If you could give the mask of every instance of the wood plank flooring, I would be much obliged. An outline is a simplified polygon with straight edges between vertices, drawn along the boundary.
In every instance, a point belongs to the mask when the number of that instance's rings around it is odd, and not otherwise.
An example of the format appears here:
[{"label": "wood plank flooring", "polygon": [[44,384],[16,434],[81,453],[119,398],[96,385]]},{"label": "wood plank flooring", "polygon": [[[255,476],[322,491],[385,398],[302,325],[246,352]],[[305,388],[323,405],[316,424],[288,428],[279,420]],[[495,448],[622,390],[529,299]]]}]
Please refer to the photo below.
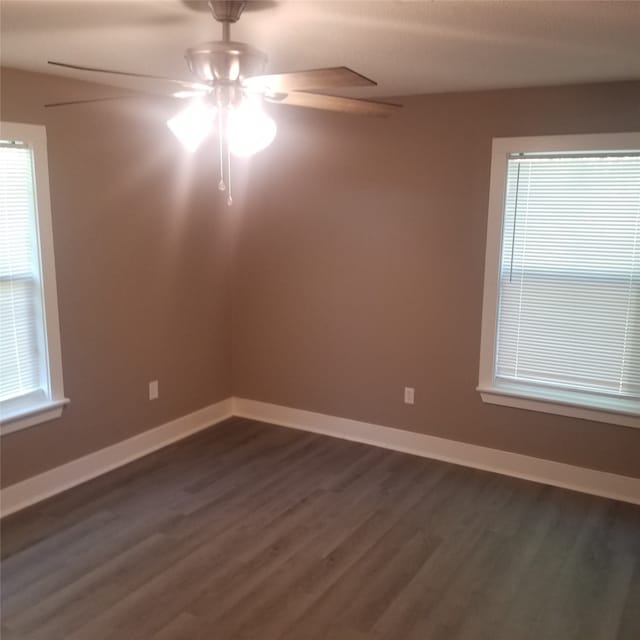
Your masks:
[{"label": "wood plank flooring", "polygon": [[8,518],[2,524],[2,640],[485,640],[638,640],[640,636],[640,508],[629,505],[358,444],[236,418]]}]

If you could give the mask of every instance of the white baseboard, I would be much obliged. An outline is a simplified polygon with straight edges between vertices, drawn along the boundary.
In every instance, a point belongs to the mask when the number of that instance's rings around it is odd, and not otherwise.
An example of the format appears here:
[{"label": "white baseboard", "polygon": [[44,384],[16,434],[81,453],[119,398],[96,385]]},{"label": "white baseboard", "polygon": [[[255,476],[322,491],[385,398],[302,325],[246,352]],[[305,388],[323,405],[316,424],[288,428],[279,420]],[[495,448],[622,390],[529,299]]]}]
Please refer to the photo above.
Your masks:
[{"label": "white baseboard", "polygon": [[403,430],[235,397],[226,399],[128,439],[0,490],[1,517],[6,516],[105,473],[233,416],[237,416],[368,444],[564,488],[636,504],[640,504],[640,479],[570,465]]},{"label": "white baseboard", "polygon": [[1,513],[3,517],[98,476],[224,420],[232,416],[232,397],[221,401],[120,442],[87,455],[45,472],[4,488],[0,493]]},{"label": "white baseboard", "polygon": [[240,398],[233,398],[233,413],[237,416],[350,440],[475,468],[635,504],[640,504],[640,478],[633,478],[514,453],[378,425]]}]

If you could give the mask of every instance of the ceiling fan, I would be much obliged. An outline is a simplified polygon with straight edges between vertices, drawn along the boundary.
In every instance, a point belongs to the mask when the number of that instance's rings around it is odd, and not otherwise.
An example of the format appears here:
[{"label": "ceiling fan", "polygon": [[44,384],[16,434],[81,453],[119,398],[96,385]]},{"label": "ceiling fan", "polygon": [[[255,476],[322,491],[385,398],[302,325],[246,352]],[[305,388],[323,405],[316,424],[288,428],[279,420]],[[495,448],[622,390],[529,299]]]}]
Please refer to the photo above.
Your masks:
[{"label": "ceiling fan", "polygon": [[[187,148],[194,151],[216,125],[219,131],[220,173],[219,189],[227,192],[227,204],[232,204],[230,184],[230,154],[241,156],[250,155],[268,146],[276,136],[276,124],[262,109],[262,101],[299,107],[306,107],[359,115],[387,117],[402,105],[330,95],[317,91],[363,86],[375,86],[376,82],[344,66],[274,74],[262,75],[268,58],[264,53],[248,44],[231,40],[231,24],[237,22],[248,2],[237,0],[211,0],[207,3],[215,19],[222,24],[222,37],[220,41],[206,42],[186,50],[185,56],[189,70],[197,78],[192,81],[49,61],[51,65],[72,69],[155,80],[173,85],[175,89],[168,97],[190,101],[189,106],[167,122],[168,126]],[[55,107],[136,97],[135,94],[51,103],[45,107]]]}]

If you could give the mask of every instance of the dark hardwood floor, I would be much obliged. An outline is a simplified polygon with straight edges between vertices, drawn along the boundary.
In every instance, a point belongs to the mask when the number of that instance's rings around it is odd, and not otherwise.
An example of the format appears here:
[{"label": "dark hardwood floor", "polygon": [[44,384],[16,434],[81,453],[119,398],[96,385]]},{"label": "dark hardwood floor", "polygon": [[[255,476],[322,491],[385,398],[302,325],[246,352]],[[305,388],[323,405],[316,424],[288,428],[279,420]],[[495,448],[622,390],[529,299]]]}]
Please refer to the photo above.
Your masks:
[{"label": "dark hardwood floor", "polygon": [[640,636],[640,508],[629,505],[358,444],[237,419],[231,420],[4,520],[2,524],[2,640],[251,640],[364,640],[525,640],[638,640]]}]

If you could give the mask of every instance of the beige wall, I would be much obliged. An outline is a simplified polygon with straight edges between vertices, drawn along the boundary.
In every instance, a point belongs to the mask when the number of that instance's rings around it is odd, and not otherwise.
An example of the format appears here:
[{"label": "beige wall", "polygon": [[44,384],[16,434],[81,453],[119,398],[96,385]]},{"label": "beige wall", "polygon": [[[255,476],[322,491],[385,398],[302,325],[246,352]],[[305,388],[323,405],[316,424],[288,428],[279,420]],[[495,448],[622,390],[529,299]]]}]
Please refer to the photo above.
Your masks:
[{"label": "beige wall", "polygon": [[[484,405],[476,392],[491,137],[640,129],[640,83],[632,83],[407,98],[403,112],[386,121],[274,107],[280,130],[274,146],[251,160],[236,162],[236,206],[227,210],[216,191],[217,158],[207,146],[190,162],[163,124],[176,105],[137,101],[44,110],[44,102],[111,94],[113,89],[6,69],[2,73],[1,119],[47,124],[65,388],[71,402],[61,419],[2,437],[2,485],[8,485],[232,395],[348,417],[640,477],[640,430]],[[160,380],[160,400],[147,401],[147,382]],[[402,404],[402,387],[416,387],[416,406]]]},{"label": "beige wall", "polygon": [[[640,82],[603,85],[416,97],[404,100],[407,108],[388,121],[279,109],[280,134],[272,148],[252,161],[249,195],[237,236],[234,285],[233,359],[234,391],[238,396],[352,418],[622,474],[640,476],[640,430],[483,404],[475,388],[477,383],[491,137],[640,130]],[[416,406],[402,404],[403,386],[416,387]]]},{"label": "beige wall", "polygon": [[[216,171],[215,154],[197,153],[198,168],[187,166],[186,157],[163,123],[175,106],[143,101],[42,109],[45,102],[112,94],[118,90],[4,69],[1,78],[1,116],[3,120],[46,124],[47,132],[65,391],[71,401],[62,418],[2,437],[2,484],[8,485],[230,396],[229,212],[217,196],[211,173]],[[148,401],[148,381],[159,379],[160,399]]]}]

